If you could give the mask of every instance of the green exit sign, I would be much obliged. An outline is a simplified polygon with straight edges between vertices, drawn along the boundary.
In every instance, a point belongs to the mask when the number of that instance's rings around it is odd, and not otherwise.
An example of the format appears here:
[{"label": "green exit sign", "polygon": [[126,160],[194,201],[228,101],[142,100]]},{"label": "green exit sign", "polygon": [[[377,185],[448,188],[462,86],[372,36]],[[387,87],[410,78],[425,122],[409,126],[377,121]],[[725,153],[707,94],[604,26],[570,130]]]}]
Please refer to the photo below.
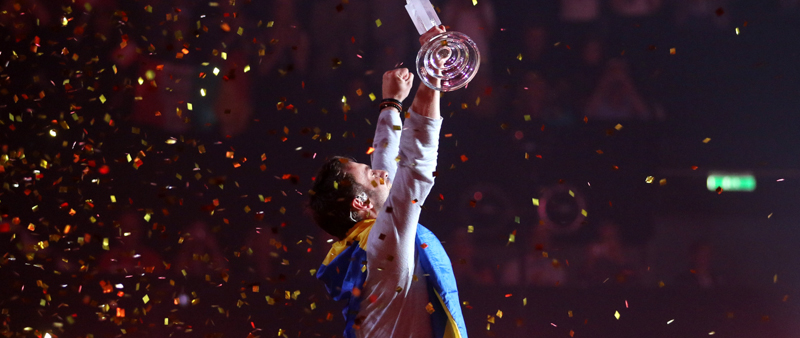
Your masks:
[{"label": "green exit sign", "polygon": [[723,191],[754,191],[756,187],[756,180],[754,176],[750,174],[719,174],[711,173],[707,179],[707,187],[709,191],[715,191],[718,187],[723,189]]}]

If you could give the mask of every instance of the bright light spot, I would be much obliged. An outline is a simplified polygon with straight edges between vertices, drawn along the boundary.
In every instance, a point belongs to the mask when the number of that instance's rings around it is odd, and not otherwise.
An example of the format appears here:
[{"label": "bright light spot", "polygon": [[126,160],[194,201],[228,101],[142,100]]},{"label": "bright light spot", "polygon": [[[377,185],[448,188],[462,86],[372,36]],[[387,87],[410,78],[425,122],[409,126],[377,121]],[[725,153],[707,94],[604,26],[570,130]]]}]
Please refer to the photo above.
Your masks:
[{"label": "bright light spot", "polygon": [[200,89],[201,96],[205,97],[206,95],[206,90],[203,88]]},{"label": "bright light spot", "polygon": [[51,136],[51,137],[55,137],[56,135],[56,131],[53,129],[52,128],[49,132]]}]

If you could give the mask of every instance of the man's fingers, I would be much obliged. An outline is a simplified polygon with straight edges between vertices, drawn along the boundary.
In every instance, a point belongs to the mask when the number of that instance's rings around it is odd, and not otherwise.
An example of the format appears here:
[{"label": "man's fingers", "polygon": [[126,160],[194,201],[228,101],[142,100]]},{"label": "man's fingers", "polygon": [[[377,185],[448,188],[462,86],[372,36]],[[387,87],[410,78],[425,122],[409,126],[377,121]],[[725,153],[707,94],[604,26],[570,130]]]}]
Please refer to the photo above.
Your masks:
[{"label": "man's fingers", "polygon": [[435,36],[440,34],[446,32],[445,26],[443,25],[439,25],[441,26],[435,26],[430,29],[420,37],[420,44],[423,45],[429,41]]}]

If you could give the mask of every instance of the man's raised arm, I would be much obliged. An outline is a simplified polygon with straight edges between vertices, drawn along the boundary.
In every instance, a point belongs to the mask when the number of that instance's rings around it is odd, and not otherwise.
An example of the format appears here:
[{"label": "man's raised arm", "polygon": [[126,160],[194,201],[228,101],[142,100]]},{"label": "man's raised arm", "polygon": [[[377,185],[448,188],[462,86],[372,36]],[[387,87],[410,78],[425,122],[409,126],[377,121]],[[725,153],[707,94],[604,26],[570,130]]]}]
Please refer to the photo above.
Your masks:
[{"label": "man's raised arm", "polygon": [[[420,85],[413,102],[410,110],[422,116],[434,119],[440,119],[440,93],[425,85]],[[423,45],[435,36],[445,32],[444,26],[432,27],[429,31],[420,36],[419,40],[421,45]],[[438,86],[440,80],[433,78],[431,82]]]},{"label": "man's raised arm", "polygon": [[[373,141],[373,152],[371,156],[372,168],[378,170],[387,170],[390,181],[394,180],[397,169],[397,164],[395,160],[399,154],[399,146],[402,129],[401,111],[390,104],[386,105],[381,103],[382,108],[376,125],[376,129]],[[396,101],[401,103],[408,95],[412,86],[414,75],[404,68],[387,71],[383,76],[382,90],[383,96],[383,102],[387,102],[391,103]]]},{"label": "man's raised arm", "polygon": [[[377,219],[372,229],[368,243],[368,264],[370,268],[383,267],[383,278],[374,282],[392,284],[392,288],[398,285],[403,285],[403,278],[410,278],[414,267],[414,245],[421,207],[433,187],[438,155],[439,135],[442,122],[439,110],[439,93],[421,83],[405,121],[404,130],[400,138],[399,161],[397,172],[383,210],[379,211]],[[426,40],[445,30],[437,27],[432,29],[421,38]],[[379,237],[381,240],[373,240],[372,237]],[[398,277],[402,280],[392,280]]]}]

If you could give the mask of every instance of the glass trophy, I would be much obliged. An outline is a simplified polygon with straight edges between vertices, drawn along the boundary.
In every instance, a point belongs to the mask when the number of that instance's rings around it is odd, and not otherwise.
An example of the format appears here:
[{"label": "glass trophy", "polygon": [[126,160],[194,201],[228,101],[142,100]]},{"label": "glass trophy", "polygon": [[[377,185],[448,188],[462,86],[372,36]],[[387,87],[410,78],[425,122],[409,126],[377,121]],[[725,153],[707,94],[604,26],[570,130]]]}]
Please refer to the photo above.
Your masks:
[{"label": "glass trophy", "polygon": [[[480,55],[476,44],[465,34],[458,32],[445,32],[434,37],[423,45],[418,53],[416,60],[416,67],[418,75],[425,85],[435,90],[447,92],[462,88],[468,84],[477,73],[480,63]],[[433,27],[442,24],[429,0],[407,0],[406,8],[419,34],[423,34]]]}]

